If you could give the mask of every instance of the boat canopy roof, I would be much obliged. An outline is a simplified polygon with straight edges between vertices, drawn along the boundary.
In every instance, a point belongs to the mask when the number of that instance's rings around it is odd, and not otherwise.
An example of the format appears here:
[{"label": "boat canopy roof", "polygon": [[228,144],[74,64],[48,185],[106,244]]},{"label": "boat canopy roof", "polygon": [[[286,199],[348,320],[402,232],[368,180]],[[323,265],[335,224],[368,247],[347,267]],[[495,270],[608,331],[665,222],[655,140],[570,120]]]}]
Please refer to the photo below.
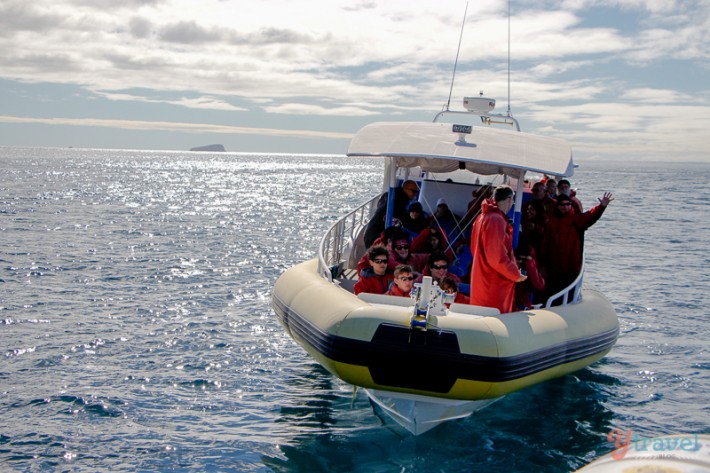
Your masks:
[{"label": "boat canopy roof", "polygon": [[483,175],[504,174],[517,176],[523,170],[558,176],[572,176],[574,167],[570,145],[565,140],[490,127],[457,125],[450,123],[410,122],[377,122],[364,127],[356,133],[349,146],[347,156],[393,157],[397,167],[420,167],[426,171],[439,173],[455,171],[464,163],[466,170]]}]

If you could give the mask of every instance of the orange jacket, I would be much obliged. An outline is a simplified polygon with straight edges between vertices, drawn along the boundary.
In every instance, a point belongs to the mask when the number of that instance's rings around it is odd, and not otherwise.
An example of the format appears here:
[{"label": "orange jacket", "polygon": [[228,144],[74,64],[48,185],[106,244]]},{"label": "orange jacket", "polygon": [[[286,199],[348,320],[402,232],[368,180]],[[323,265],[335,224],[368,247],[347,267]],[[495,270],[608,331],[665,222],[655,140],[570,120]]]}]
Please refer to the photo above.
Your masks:
[{"label": "orange jacket", "polygon": [[503,313],[512,312],[516,282],[520,277],[520,272],[516,263],[512,247],[512,230],[507,217],[497,206],[493,200],[487,200],[482,205],[482,210],[473,227],[471,245],[471,250],[473,257],[470,300],[471,304],[497,308]]}]

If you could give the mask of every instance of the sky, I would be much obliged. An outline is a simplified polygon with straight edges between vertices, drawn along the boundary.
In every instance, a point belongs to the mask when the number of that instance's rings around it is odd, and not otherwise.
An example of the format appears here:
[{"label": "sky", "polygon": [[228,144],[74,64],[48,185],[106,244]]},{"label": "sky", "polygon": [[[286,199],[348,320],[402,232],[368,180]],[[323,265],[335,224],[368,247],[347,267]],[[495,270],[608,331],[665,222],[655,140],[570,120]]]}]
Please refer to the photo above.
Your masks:
[{"label": "sky", "polygon": [[[507,113],[508,107],[524,131],[569,140],[576,159],[710,161],[710,0],[444,0],[121,0],[0,0],[0,146],[29,146],[183,150],[216,142],[235,152],[345,154],[350,137],[362,126],[374,121],[429,121],[450,102],[451,110],[462,110],[462,97],[482,93],[497,100],[496,112]],[[452,88],[452,75],[458,51],[456,73]]]}]

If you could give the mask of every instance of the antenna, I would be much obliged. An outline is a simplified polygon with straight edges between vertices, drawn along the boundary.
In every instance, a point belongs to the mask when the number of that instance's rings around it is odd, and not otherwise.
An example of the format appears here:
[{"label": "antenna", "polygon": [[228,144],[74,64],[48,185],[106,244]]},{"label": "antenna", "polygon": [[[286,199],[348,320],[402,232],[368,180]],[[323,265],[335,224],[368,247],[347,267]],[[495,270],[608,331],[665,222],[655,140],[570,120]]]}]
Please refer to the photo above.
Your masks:
[{"label": "antenna", "polygon": [[507,115],[510,116],[511,114],[510,99],[511,101],[511,26],[511,2],[512,1],[508,0],[508,102]]},{"label": "antenna", "polygon": [[459,41],[456,56],[450,87],[450,91],[447,103],[445,109],[447,111],[449,110],[455,75],[458,61],[462,38],[466,17],[467,10],[468,6],[468,1],[466,5],[463,19],[461,29]]}]

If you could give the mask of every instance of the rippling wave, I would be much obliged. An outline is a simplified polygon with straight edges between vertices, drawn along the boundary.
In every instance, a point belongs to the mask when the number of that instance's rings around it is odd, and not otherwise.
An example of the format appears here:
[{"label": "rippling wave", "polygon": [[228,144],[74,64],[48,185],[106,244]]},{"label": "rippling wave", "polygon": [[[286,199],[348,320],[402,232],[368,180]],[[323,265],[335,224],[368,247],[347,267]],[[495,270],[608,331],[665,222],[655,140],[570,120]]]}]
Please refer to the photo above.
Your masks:
[{"label": "rippling wave", "polygon": [[710,417],[706,396],[710,385],[707,338],[710,202],[709,165],[585,163],[572,180],[586,208],[606,189],[617,196],[600,222],[587,232],[588,281],[607,295],[621,317],[622,335],[610,355],[589,369],[512,394],[466,420],[451,422],[418,438],[404,435],[376,413],[365,396],[327,373],[283,332],[270,309],[270,287],[285,268],[313,256],[323,232],[341,215],[379,190],[382,161],[339,157],[60,149],[0,148],[0,355],[0,465],[12,471],[465,471],[570,472],[612,449],[605,436],[614,427],[648,436],[677,433],[707,433]]}]

